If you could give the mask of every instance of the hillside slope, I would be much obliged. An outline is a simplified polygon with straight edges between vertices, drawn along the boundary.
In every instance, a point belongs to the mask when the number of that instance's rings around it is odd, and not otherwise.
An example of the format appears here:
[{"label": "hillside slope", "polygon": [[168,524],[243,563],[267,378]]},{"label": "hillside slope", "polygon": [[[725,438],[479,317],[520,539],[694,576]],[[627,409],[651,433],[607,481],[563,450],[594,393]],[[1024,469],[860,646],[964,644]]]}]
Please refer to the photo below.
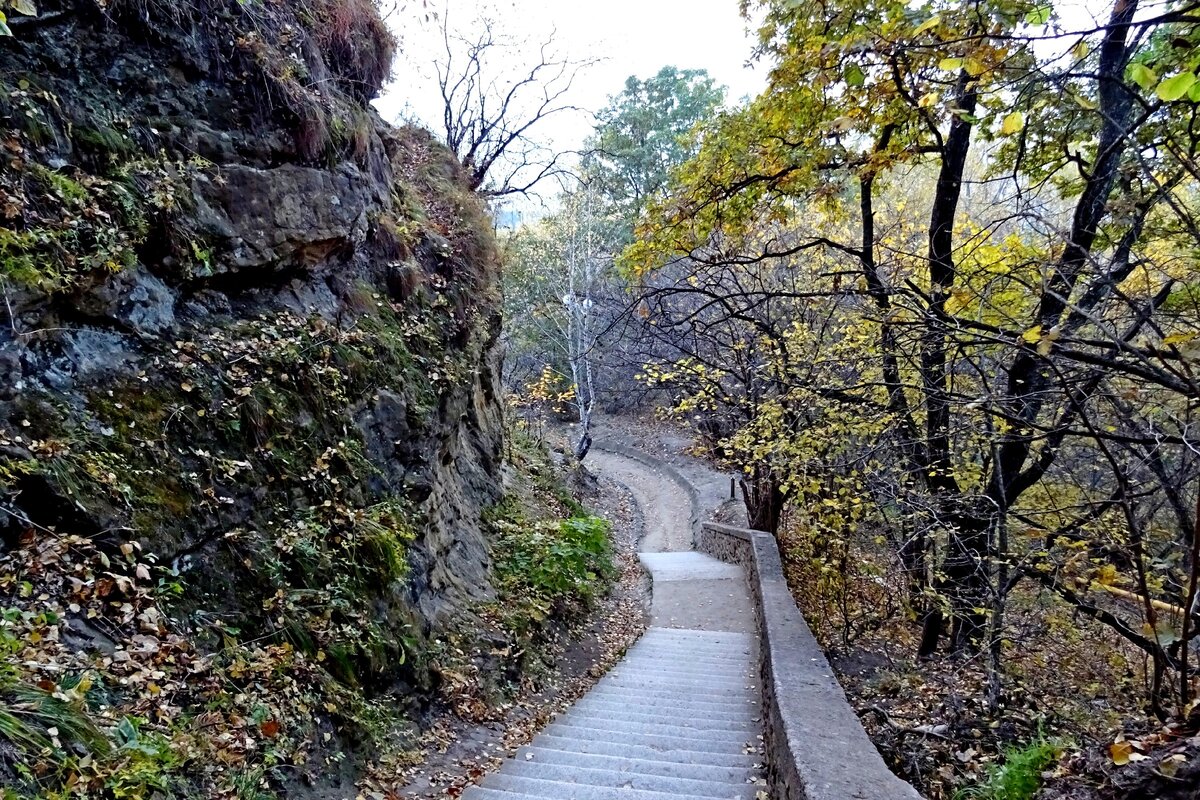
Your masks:
[{"label": "hillside slope", "polygon": [[394,43],[369,0],[232,1],[64,0],[37,5],[4,3],[12,36],[0,39],[0,293],[0,657],[0,691],[14,714],[0,713],[0,783],[30,794],[242,796],[287,784],[287,796],[341,796],[356,769],[345,755],[368,750],[435,680],[424,657],[444,628],[493,592],[484,511],[499,502],[503,435],[498,391],[498,258],[485,211],[450,154],[420,130],[389,128],[367,106],[388,73]]}]

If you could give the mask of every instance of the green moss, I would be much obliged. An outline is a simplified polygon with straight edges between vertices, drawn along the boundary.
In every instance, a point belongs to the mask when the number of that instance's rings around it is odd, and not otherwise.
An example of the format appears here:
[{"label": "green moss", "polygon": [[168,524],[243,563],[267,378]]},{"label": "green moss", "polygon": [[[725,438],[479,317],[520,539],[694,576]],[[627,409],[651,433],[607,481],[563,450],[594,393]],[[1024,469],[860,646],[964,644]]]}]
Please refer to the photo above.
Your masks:
[{"label": "green moss", "polygon": [[31,163],[27,168],[33,194],[52,207],[57,220],[22,230],[0,228],[0,275],[21,286],[50,293],[67,289],[87,275],[99,272],[114,272],[137,263],[136,247],[143,241],[149,230],[148,222],[135,193],[123,184],[97,179],[88,184]]},{"label": "green moss", "polygon": [[37,163],[30,163],[26,168],[31,176],[43,189],[56,195],[61,199],[70,203],[81,204],[91,199],[91,192],[81,183],[61,173],[47,168]]},{"label": "green moss", "polygon": [[616,572],[612,560],[609,522],[589,514],[559,481],[545,449],[519,435],[514,438],[511,461],[522,478],[499,503],[485,511],[484,520],[492,536],[498,617],[502,625],[524,641],[536,639],[550,618],[571,616],[580,609],[588,606],[606,590]]},{"label": "green moss", "polygon": [[73,133],[73,140],[76,146],[96,159],[109,162],[126,160],[133,157],[138,152],[135,145],[127,136],[112,128],[96,122],[95,127],[85,126],[75,126]]}]

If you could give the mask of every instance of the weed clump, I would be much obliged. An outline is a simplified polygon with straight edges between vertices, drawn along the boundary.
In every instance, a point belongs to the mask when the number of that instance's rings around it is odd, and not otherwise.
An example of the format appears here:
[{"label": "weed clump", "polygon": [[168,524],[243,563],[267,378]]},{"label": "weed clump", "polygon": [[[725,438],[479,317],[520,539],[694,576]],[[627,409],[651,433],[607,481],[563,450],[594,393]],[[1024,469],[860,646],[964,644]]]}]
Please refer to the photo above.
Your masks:
[{"label": "weed clump", "polygon": [[1010,748],[1005,751],[1003,761],[989,766],[983,781],[976,786],[963,789],[955,794],[955,800],[1031,800],[1042,784],[1042,775],[1059,757],[1064,749],[1060,742],[1040,736],[1022,746]]}]

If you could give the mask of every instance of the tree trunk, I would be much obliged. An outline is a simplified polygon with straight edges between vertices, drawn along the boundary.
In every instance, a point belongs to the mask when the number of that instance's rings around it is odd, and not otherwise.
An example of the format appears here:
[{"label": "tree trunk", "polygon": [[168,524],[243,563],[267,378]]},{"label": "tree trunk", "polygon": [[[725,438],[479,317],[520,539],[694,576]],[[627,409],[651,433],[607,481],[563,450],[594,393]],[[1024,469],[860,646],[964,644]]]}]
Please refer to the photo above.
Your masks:
[{"label": "tree trunk", "polygon": [[777,534],[782,515],[784,504],[783,492],[774,476],[767,470],[757,466],[750,477],[742,479],[741,486],[745,503],[747,507],[750,529],[768,532],[773,535]]},{"label": "tree trunk", "polygon": [[957,529],[951,532],[944,570],[949,591],[953,618],[950,643],[950,650],[955,653],[978,653],[987,633],[987,610],[991,588],[987,566],[989,547],[989,521],[972,517],[958,519]]}]

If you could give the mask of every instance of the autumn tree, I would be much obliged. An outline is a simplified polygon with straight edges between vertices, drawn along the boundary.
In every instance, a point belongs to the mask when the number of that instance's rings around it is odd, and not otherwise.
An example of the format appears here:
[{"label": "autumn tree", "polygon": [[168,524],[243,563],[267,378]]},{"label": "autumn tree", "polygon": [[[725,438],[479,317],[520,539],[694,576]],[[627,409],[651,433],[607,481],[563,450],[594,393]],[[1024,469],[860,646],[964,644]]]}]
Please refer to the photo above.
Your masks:
[{"label": "autumn tree", "polygon": [[[1185,614],[1172,636],[1157,635],[1155,603],[1189,607],[1196,592],[1185,553],[1192,542],[1194,442],[1187,419],[1196,389],[1186,348],[1195,334],[1197,318],[1178,304],[1195,266],[1196,109],[1196,5],[1174,2],[1139,11],[1137,0],[1117,0],[1101,24],[1076,29],[1042,3],[1005,0],[924,5],[859,0],[828,5],[763,2],[762,52],[774,62],[769,88],[747,108],[720,116],[667,199],[653,204],[625,258],[631,272],[644,276],[685,263],[746,269],[770,262],[785,269],[810,260],[826,263],[807,291],[840,298],[837,329],[871,331],[874,369],[788,377],[820,398],[823,392],[884,421],[891,468],[873,486],[903,508],[907,526],[938,545],[921,652],[933,655],[948,620],[952,651],[988,649],[999,666],[1005,594],[1019,581],[1033,579],[1152,656],[1157,674],[1184,667],[1180,634],[1195,633]],[[1116,613],[1077,588],[1104,566],[1118,569],[1117,583],[1146,602]],[[963,188],[1003,189],[978,215]],[[1152,545],[1157,555],[1171,551],[1174,565],[1149,578]],[[1012,527],[1035,532],[1041,547],[1016,547]],[[795,428],[762,426],[759,439],[794,437]],[[803,505],[820,496],[792,485],[790,499]],[[927,180],[932,191],[906,193],[905,186]],[[751,455],[743,465],[752,473],[763,465]],[[814,333],[832,345],[843,334]],[[819,441],[805,456],[820,462]]]},{"label": "autumn tree", "polygon": [[630,227],[647,202],[662,196],[671,170],[693,156],[697,145],[695,134],[698,125],[708,119],[724,103],[725,91],[703,70],[682,70],[666,65],[655,75],[646,79],[630,76],[622,89],[599,114],[595,132],[586,145],[582,173],[589,186],[608,204],[619,219]]},{"label": "autumn tree", "polygon": [[517,346],[510,354],[510,378],[530,385],[542,383],[546,367],[569,383],[581,426],[580,453],[586,452],[591,413],[602,394],[610,399],[628,397],[639,387],[632,378],[643,362],[631,353],[627,327],[621,323],[636,300],[633,287],[614,269],[613,256],[630,238],[636,213],[650,200],[662,196],[669,172],[696,152],[695,127],[714,112],[725,94],[704,71],[665,67],[649,79],[632,76],[598,115],[599,123],[586,144],[584,158],[553,214],[517,232],[511,240],[509,275],[509,336]]}]

